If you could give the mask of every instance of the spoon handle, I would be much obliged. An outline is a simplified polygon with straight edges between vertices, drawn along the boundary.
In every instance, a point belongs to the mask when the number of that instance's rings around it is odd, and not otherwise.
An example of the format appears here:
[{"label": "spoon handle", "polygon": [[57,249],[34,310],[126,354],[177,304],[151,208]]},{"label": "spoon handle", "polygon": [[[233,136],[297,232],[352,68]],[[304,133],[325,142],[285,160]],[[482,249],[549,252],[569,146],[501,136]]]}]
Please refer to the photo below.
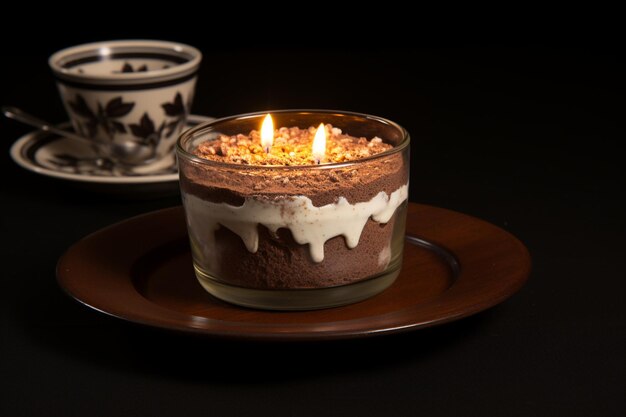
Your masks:
[{"label": "spoon handle", "polygon": [[40,129],[49,132],[62,136],[91,143],[94,143],[94,141],[71,132],[53,126],[44,121],[19,109],[11,106],[3,106],[1,109],[3,115],[8,118],[13,119]]}]

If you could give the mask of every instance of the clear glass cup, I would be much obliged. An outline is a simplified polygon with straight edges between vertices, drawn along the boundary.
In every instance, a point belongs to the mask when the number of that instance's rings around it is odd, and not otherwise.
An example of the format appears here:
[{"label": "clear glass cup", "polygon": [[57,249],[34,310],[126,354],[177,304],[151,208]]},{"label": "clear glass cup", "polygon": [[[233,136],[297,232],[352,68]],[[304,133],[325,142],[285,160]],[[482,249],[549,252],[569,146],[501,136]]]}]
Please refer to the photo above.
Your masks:
[{"label": "clear glass cup", "polygon": [[300,166],[264,166],[223,163],[198,157],[193,153],[200,143],[226,135],[248,134],[252,130],[259,130],[266,113],[252,113],[229,117],[202,124],[183,133],[177,143],[180,182],[196,276],[206,290],[221,300],[248,307],[281,310],[299,310],[325,308],[357,302],[379,293],[391,285],[399,274],[402,259],[409,180],[409,133],[399,125],[383,118],[356,113],[316,110],[283,110],[271,112],[276,128],[297,126],[301,128],[329,124],[352,136],[370,139],[377,137],[395,147],[380,154],[348,162]]}]

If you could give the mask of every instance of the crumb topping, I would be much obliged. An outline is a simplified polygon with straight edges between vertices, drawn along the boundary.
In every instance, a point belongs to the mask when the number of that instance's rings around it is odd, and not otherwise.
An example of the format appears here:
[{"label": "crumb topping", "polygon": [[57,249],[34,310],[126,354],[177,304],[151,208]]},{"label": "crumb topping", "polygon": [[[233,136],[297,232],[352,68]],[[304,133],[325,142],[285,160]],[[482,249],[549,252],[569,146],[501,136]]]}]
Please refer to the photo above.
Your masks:
[{"label": "crumb topping", "polygon": [[[317,129],[313,126],[306,129],[282,127],[274,131],[274,141],[269,153],[264,150],[261,144],[260,131],[252,130],[248,135],[240,134],[231,136],[221,135],[216,139],[201,143],[194,152],[196,156],[210,160],[228,163],[250,165],[283,166],[315,165],[317,162],[314,158],[311,151],[313,140]],[[384,143],[381,138],[375,137],[370,140],[364,137],[356,137],[343,133],[340,129],[325,123],[327,138],[325,158],[320,162],[325,163],[337,163],[357,160],[378,154],[393,148],[390,144]]]}]

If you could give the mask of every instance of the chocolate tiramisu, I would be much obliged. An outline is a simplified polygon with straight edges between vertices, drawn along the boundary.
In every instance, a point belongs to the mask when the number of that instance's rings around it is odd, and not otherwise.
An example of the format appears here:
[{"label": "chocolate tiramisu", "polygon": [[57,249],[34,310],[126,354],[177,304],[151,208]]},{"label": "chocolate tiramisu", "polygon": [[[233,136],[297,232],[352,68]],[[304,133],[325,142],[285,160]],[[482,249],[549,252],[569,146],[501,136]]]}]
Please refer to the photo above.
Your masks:
[{"label": "chocolate tiramisu", "polygon": [[[247,296],[274,291],[329,289],[366,281],[399,269],[401,261],[405,211],[408,195],[408,168],[407,153],[398,151],[398,144],[392,144],[380,137],[352,136],[338,127],[327,124],[320,126],[293,126],[274,129],[271,146],[266,146],[258,130],[234,134],[216,133],[190,147],[182,157],[179,149],[180,180],[196,272],[200,281],[210,292],[213,287],[226,288],[234,292],[252,290]],[[311,151],[313,140],[323,132],[326,142],[320,157]],[[233,300],[241,304],[271,308],[261,303]],[[300,308],[296,304],[284,308]],[[333,305],[323,301],[320,306]]]}]

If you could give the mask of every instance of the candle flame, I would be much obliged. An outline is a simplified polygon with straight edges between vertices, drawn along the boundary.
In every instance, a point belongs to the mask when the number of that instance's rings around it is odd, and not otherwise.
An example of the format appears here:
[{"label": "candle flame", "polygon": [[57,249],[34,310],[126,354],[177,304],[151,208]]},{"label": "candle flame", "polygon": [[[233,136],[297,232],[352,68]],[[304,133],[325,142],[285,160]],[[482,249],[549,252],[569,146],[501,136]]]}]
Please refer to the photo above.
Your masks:
[{"label": "candle flame", "polygon": [[269,153],[271,148],[273,144],[274,136],[274,126],[273,121],[270,114],[267,114],[263,121],[261,129],[261,144],[266,153]]},{"label": "candle flame", "polygon": [[320,164],[324,159],[326,151],[326,130],[324,124],[320,123],[315,135],[313,142],[312,149],[312,154],[317,164]]}]

